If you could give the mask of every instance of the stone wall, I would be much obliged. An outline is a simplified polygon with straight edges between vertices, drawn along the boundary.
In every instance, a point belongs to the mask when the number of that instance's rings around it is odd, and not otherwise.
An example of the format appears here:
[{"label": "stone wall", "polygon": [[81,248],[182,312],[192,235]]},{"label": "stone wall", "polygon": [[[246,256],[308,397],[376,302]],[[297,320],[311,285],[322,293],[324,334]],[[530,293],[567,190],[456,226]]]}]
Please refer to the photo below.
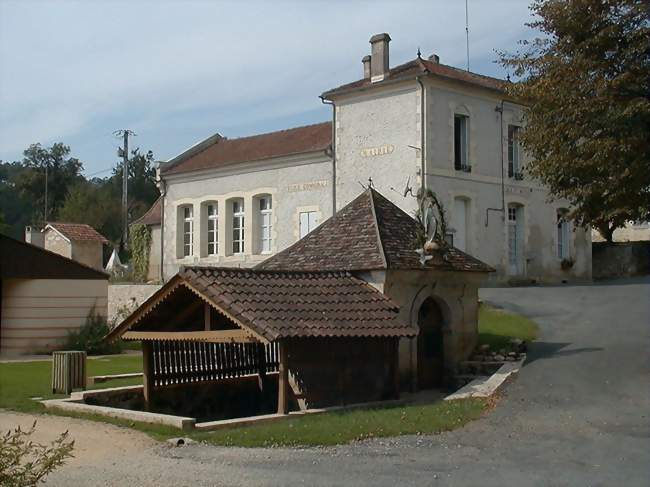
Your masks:
[{"label": "stone wall", "polygon": [[108,318],[109,324],[118,324],[155,292],[161,287],[160,285],[142,284],[112,284],[108,286]]},{"label": "stone wall", "polygon": [[650,241],[643,242],[631,242],[608,244],[604,242],[593,243],[593,260],[592,262],[594,279],[602,279],[650,274]]}]

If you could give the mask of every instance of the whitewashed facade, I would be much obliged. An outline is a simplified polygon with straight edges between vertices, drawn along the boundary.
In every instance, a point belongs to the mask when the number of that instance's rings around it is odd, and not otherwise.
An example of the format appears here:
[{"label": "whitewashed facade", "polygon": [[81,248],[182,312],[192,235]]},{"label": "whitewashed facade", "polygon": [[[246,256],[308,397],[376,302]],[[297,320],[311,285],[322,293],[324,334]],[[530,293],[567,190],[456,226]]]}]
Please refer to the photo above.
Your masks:
[{"label": "whitewashed facade", "polygon": [[[454,245],[498,269],[491,279],[500,281],[525,279],[542,281],[587,280],[591,278],[591,233],[575,227],[563,217],[569,205],[559,200],[548,204],[548,191],[525,176],[526,155],[520,151],[516,138],[523,108],[507,98],[498,84],[503,82],[441,65],[435,55],[388,70],[388,36],[373,36],[373,56],[364,60],[365,79],[322,94],[333,104],[333,152],[307,152],[166,175],[165,163],[161,169],[164,198],[163,252],[162,265],[164,278],[169,278],[183,265],[198,264],[236,266],[252,266],[287,246],[356,197],[371,178],[373,187],[411,214],[417,206],[414,195],[422,185],[435,191],[445,206],[449,225],[448,238]],[[217,211],[216,253],[210,244],[208,211]],[[242,204],[243,228],[232,212]],[[241,248],[236,245],[243,229]],[[194,149],[187,158],[197,157]],[[265,214],[259,202],[267,205]]]}]

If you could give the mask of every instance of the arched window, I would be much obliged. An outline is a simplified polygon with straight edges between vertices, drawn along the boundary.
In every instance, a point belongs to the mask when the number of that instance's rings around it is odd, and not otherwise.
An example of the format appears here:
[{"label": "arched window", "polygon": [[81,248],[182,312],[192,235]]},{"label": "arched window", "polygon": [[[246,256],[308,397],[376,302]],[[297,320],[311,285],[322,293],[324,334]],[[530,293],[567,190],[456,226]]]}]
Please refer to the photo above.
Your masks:
[{"label": "arched window", "polygon": [[211,202],[206,204],[206,217],[207,223],[206,227],[207,231],[207,255],[212,256],[216,256],[218,253],[218,202]]},{"label": "arched window", "polygon": [[568,215],[569,211],[566,209],[559,209],[557,212],[557,257],[561,259],[570,259],[570,222],[568,219]]},{"label": "arched window", "polygon": [[194,223],[193,214],[193,205],[182,206],[180,210],[181,220],[180,230],[182,234],[182,257],[193,256]]},{"label": "arched window", "polygon": [[232,250],[233,254],[244,254],[244,249],[245,238],[244,231],[244,199],[235,199],[231,201],[232,209]]},{"label": "arched window", "polygon": [[260,212],[258,220],[259,227],[258,231],[259,237],[259,248],[262,253],[270,253],[272,246],[272,198],[269,194],[258,198],[259,204],[259,212]]}]

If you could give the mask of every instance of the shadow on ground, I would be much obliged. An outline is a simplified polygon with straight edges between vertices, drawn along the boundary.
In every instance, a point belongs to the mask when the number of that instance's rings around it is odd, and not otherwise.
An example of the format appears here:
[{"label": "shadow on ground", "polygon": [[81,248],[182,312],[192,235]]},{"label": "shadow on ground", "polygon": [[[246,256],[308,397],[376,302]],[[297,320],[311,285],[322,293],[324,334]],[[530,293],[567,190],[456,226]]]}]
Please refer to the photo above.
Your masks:
[{"label": "shadow on ground", "polygon": [[529,364],[537,360],[550,358],[570,356],[582,353],[595,352],[605,350],[601,347],[585,347],[566,350],[562,350],[571,345],[572,344],[567,342],[563,343],[559,342],[542,342],[536,341],[529,344],[528,349],[526,364]]}]

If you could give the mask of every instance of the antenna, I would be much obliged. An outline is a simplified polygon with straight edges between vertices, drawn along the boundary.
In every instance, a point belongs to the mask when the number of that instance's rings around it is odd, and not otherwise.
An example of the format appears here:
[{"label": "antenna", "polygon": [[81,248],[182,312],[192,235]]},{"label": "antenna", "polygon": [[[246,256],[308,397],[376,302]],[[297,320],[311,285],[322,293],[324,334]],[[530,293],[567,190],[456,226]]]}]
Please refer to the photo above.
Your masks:
[{"label": "antenna", "polygon": [[465,27],[466,33],[466,45],[467,67],[467,71],[471,70],[470,69],[470,65],[469,64],[470,60],[469,47],[469,33],[468,12],[468,0],[465,0],[465,17],[466,23]]}]

